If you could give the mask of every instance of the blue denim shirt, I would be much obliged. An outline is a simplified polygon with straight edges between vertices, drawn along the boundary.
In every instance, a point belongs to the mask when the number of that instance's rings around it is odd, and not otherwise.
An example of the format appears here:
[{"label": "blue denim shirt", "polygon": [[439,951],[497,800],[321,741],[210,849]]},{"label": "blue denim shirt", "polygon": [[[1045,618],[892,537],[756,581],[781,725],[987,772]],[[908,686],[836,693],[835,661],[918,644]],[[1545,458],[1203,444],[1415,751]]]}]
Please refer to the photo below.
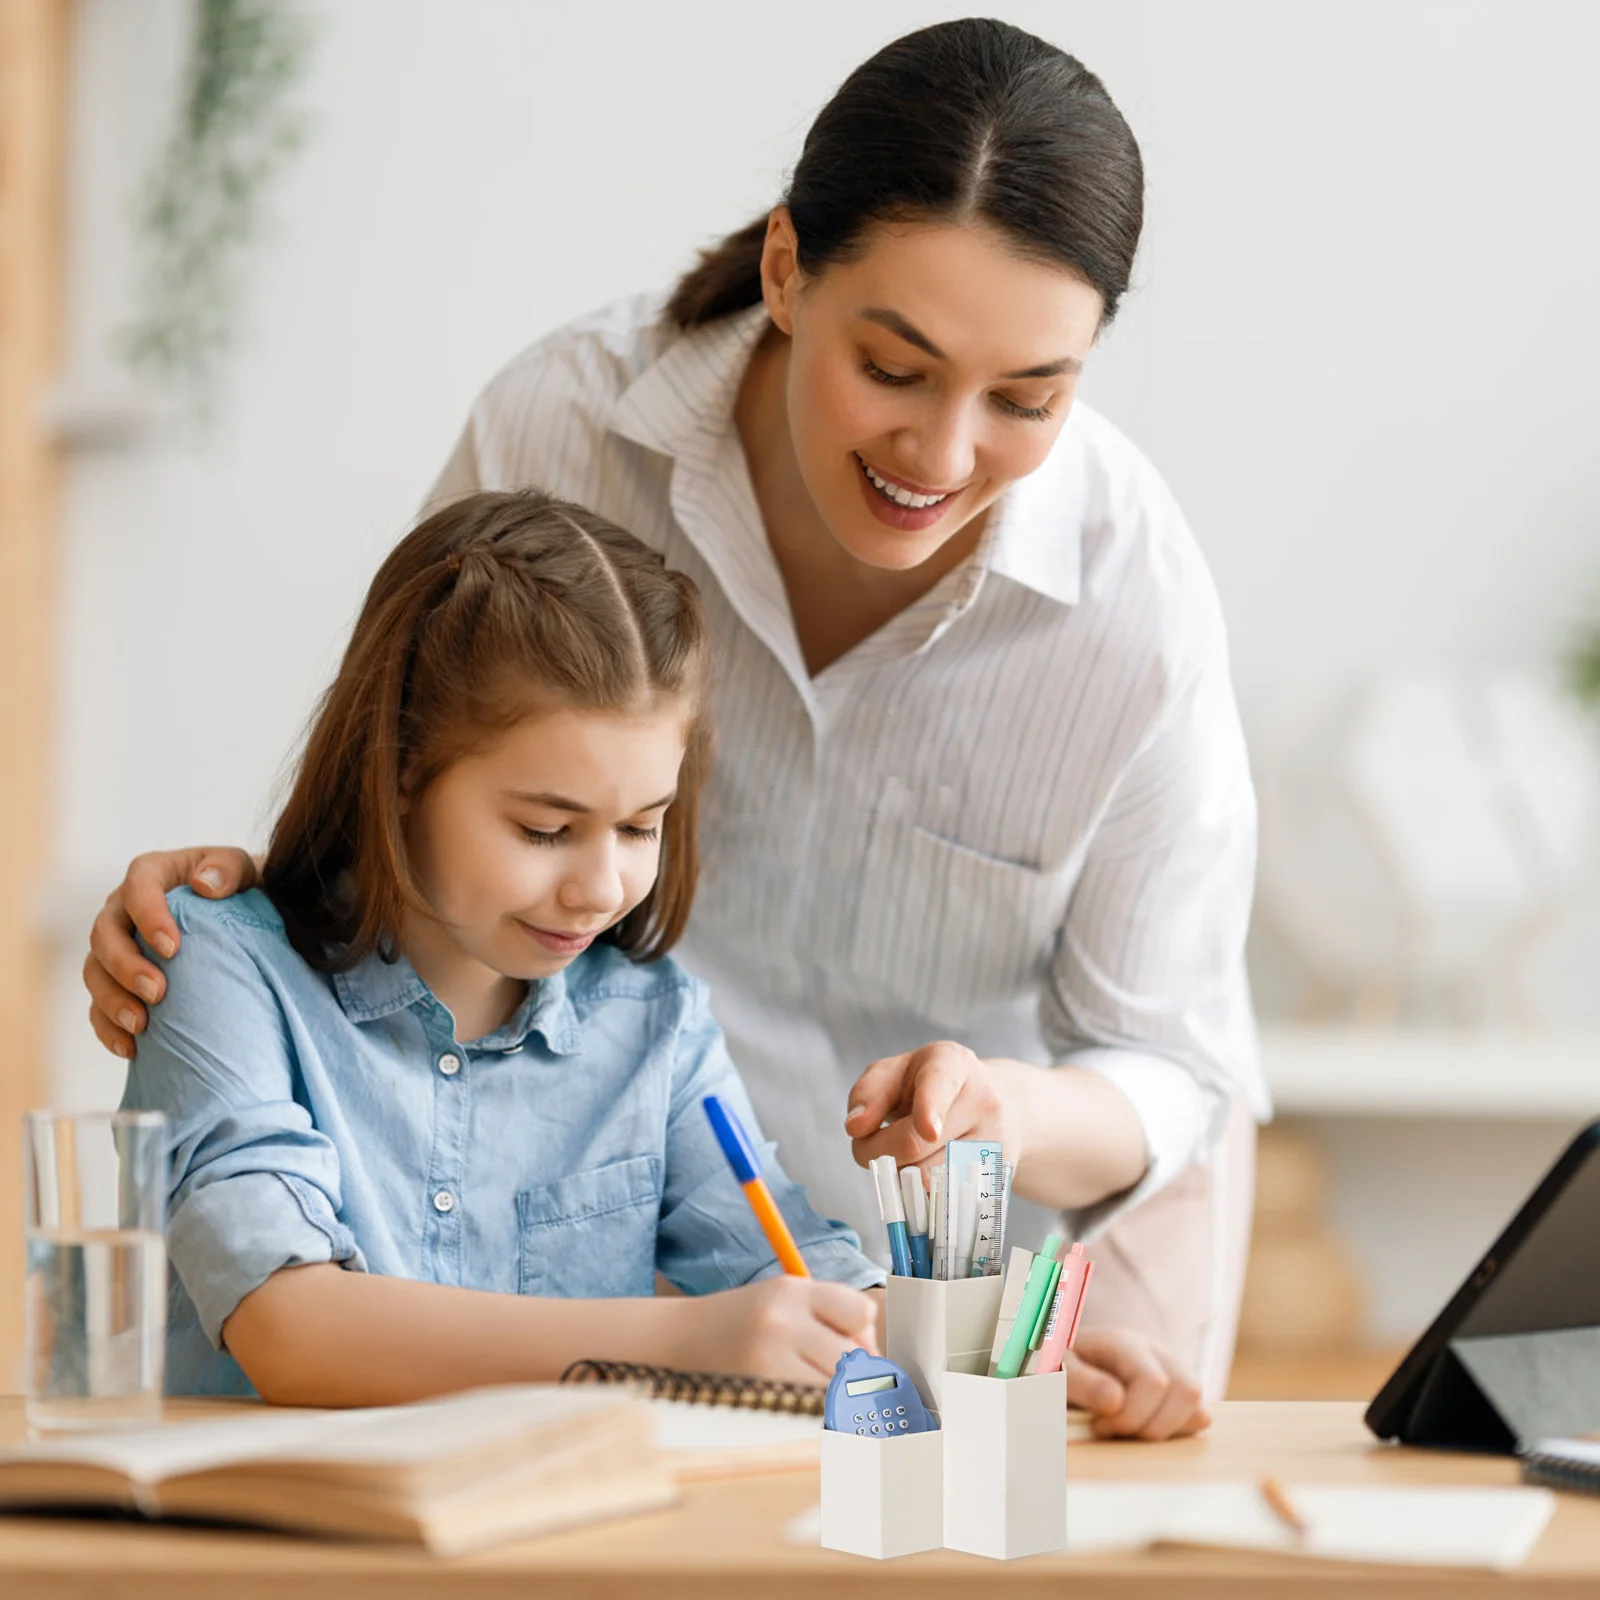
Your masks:
[{"label": "blue denim shirt", "polygon": [[[175,1393],[251,1393],[245,1374],[220,1347],[220,1328],[241,1300],[283,1266],[333,1261],[351,1269],[507,1293],[576,1297],[652,1295],[656,1269],[687,1294],[726,1290],[779,1270],[714,1139],[700,1102],[708,1092],[726,1096],[758,1139],[753,1112],[708,1007],[705,987],[669,959],[636,966],[613,947],[594,945],[558,976],[536,983],[511,1021],[486,1038],[457,1044],[451,1015],[406,962],[373,958],[332,977],[312,969],[292,950],[275,907],[259,890],[214,903],[180,888],[167,899],[182,932],[180,952],[165,965],[170,989],[139,1040],[123,1105],[163,1110],[170,1120],[169,1251],[174,1273],[169,1310],[167,1389]],[[768,1184],[814,1274],[862,1288],[884,1280],[848,1228],[817,1216],[763,1144]]]}]

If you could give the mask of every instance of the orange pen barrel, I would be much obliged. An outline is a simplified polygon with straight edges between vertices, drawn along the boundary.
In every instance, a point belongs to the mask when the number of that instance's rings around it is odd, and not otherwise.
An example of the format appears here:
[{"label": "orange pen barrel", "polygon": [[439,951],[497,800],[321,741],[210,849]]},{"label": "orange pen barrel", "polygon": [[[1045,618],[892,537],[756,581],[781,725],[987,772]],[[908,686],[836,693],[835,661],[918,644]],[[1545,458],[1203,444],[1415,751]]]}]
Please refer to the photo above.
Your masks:
[{"label": "orange pen barrel", "polygon": [[741,1184],[748,1202],[776,1256],[787,1274],[802,1277],[810,1277],[810,1272],[763,1179],[757,1178]]}]

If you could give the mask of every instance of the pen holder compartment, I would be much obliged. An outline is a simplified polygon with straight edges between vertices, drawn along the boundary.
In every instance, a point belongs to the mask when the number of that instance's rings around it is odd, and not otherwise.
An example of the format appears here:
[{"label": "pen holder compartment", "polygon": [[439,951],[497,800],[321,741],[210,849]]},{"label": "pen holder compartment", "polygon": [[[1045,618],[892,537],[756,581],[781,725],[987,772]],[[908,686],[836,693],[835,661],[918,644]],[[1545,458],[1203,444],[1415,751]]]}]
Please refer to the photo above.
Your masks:
[{"label": "pen holder compartment", "polygon": [[944,1546],[997,1559],[1011,1559],[1062,1549],[1066,1540],[1066,1379],[1063,1371],[1003,1380],[970,1372],[946,1371],[941,1382],[941,1427],[944,1444]]},{"label": "pen holder compartment", "polygon": [[824,1429],[821,1436],[820,1543],[826,1548],[881,1559],[940,1548],[944,1538],[943,1434],[935,1431],[890,1438],[874,1438]]},{"label": "pen holder compartment", "polygon": [[1003,1278],[996,1276],[950,1280],[925,1279],[890,1276],[887,1283],[886,1328],[886,1355],[910,1377],[931,1411],[942,1414],[942,1391],[947,1373],[986,1374],[1003,1288]]}]

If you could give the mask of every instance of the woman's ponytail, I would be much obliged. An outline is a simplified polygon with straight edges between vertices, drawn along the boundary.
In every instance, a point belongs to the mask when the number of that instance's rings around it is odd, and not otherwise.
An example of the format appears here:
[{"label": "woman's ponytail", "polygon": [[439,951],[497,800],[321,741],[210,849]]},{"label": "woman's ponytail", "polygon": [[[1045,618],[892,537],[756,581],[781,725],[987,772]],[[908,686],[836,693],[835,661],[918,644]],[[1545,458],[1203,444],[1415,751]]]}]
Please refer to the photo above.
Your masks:
[{"label": "woman's ponytail", "polygon": [[762,297],[760,266],[769,221],[765,215],[705,251],[677,285],[667,305],[667,317],[684,330],[708,324],[759,303]]}]

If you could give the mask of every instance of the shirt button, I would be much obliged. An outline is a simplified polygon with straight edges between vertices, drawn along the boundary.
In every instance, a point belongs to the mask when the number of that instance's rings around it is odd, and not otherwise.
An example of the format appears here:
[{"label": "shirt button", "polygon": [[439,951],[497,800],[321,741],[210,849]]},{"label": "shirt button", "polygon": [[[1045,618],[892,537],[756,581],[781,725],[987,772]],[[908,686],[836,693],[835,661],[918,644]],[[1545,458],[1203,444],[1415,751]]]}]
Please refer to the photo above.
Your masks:
[{"label": "shirt button", "polygon": [[440,1072],[447,1077],[456,1075],[460,1070],[462,1064],[460,1058],[452,1053],[446,1053],[439,1058],[437,1064]]},{"label": "shirt button", "polygon": [[447,1214],[453,1211],[456,1201],[452,1193],[446,1189],[441,1189],[433,1195],[432,1203],[435,1210],[442,1214]]}]

